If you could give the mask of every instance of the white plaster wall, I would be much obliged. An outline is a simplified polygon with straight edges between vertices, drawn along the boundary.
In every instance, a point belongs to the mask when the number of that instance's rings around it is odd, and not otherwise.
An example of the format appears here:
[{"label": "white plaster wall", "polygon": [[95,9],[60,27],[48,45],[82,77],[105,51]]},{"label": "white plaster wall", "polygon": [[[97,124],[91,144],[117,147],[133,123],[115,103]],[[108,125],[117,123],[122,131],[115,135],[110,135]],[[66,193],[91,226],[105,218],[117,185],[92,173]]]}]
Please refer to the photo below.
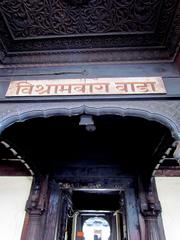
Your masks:
[{"label": "white plaster wall", "polygon": [[164,227],[166,238],[168,240],[179,240],[180,238],[180,177],[157,177],[156,179],[156,183],[159,199],[161,201],[162,211],[162,215]]},{"label": "white plaster wall", "polygon": [[32,177],[0,177],[0,239],[5,240],[20,240],[25,214],[25,205],[28,198],[32,181]]}]

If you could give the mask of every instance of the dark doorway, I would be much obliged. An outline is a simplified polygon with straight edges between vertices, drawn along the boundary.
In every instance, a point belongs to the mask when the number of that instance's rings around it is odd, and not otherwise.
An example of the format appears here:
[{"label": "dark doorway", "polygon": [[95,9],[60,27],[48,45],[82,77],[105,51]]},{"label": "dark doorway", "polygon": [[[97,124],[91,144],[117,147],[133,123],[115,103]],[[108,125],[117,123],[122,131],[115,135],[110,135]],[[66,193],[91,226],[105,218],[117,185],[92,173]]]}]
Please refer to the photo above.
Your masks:
[{"label": "dark doorway", "polygon": [[98,190],[73,190],[71,194],[71,198],[72,204],[71,214],[68,214],[68,218],[65,237],[66,240],[119,240],[123,240],[127,239],[127,234],[126,211],[125,196],[123,191],[102,189]]}]

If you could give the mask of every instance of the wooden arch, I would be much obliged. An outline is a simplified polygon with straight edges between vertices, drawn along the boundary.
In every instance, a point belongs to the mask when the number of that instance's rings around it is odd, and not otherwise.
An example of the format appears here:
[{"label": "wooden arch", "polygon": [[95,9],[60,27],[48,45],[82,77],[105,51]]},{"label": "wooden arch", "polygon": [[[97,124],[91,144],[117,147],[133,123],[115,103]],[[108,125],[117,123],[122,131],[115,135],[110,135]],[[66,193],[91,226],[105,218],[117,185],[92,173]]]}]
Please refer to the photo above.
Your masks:
[{"label": "wooden arch", "polygon": [[0,112],[0,132],[1,132],[11,125],[17,122],[22,122],[34,118],[40,117],[45,118],[53,116],[66,116],[70,117],[85,114],[94,116],[111,115],[116,115],[124,117],[127,116],[138,117],[146,119],[152,121],[159,122],[170,130],[172,137],[176,140],[180,140],[180,122],[176,121],[173,112],[171,108],[172,114],[168,114],[168,108],[167,111],[164,105],[164,115],[161,108],[156,108],[152,109],[144,104],[144,106],[138,107],[140,106],[134,107],[136,106],[121,107],[121,105],[117,106],[117,104],[109,106],[103,105],[105,106],[99,106],[103,104],[92,104],[88,105],[72,106],[75,104],[58,104],[63,106],[57,107],[57,104],[51,107],[50,104],[44,105],[45,106],[38,104],[30,105],[30,111],[28,104],[24,104],[24,105],[21,109],[17,108],[13,109],[15,111],[8,111],[4,108],[4,112]]},{"label": "wooden arch", "polygon": [[[165,105],[163,101],[162,107],[159,101],[157,106],[157,104],[151,105],[149,101],[143,103],[135,102],[138,104],[128,104],[124,107],[122,103],[116,104],[103,104],[103,102],[99,103],[95,102],[96,103],[81,104],[77,103],[69,104],[71,103],[39,104],[23,104],[20,109],[17,103],[17,108],[13,107],[12,111],[7,111],[4,108],[4,112],[0,113],[0,132],[1,132],[13,124],[17,122],[23,122],[30,119],[35,118],[46,118],[54,116],[66,116],[70,117],[84,115],[100,116],[105,115],[114,115],[124,117],[128,116],[132,117],[136,117],[143,118],[149,121],[154,121],[159,123],[163,125],[168,128],[175,142],[180,141],[180,125],[174,117],[175,115],[171,108],[171,112],[166,109],[169,104]],[[157,162],[157,166],[160,164]],[[152,171],[152,176],[154,173]],[[170,112],[172,115],[171,117]]]},{"label": "wooden arch", "polygon": [[[168,103],[155,102],[154,107],[148,102],[143,103],[137,102],[130,103],[116,102],[107,103],[103,102],[79,103],[70,103],[64,102],[62,103],[43,103],[33,104],[29,103],[23,104],[13,104],[8,105],[8,112],[6,108],[0,110],[0,130],[1,132],[16,122],[22,122],[29,119],[41,117],[45,118],[53,116],[65,116],[70,117],[84,115],[100,116],[105,115],[130,116],[138,117],[146,119],[150,121],[155,121],[160,123],[169,129],[170,132],[175,141],[180,140],[180,130],[179,123],[175,117],[176,115],[171,111],[169,109]],[[22,240],[30,240],[34,239],[53,240],[56,233],[55,228],[59,217],[57,209],[62,208],[61,203],[61,189],[57,183],[48,179],[48,176],[43,176],[40,178],[35,178],[26,208],[28,214],[27,217],[24,230],[22,236]],[[153,239],[164,240],[163,234],[159,227],[159,215],[161,211],[160,205],[154,189],[143,189],[143,185],[138,191],[140,203],[138,210],[141,217],[143,216],[144,225],[140,227],[142,232],[140,233],[136,226],[136,222],[132,223],[131,233],[132,239],[140,239],[151,240]],[[145,239],[139,236],[145,234]],[[46,221],[43,220],[46,215]],[[143,229],[145,225],[145,231]]]}]

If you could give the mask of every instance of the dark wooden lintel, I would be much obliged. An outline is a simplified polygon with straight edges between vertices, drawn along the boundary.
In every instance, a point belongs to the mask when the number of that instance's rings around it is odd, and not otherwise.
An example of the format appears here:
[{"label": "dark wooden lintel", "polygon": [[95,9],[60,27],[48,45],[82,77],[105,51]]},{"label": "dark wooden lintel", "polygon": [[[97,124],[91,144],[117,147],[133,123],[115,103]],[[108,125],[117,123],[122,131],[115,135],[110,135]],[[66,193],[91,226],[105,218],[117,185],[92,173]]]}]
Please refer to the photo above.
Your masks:
[{"label": "dark wooden lintel", "polygon": [[180,177],[180,166],[173,166],[175,167],[162,168],[162,167],[157,170],[156,171],[155,176],[158,177]]},{"label": "dark wooden lintel", "polygon": [[27,168],[25,168],[25,166],[20,162],[1,161],[0,164],[0,176],[31,176],[31,175]]}]

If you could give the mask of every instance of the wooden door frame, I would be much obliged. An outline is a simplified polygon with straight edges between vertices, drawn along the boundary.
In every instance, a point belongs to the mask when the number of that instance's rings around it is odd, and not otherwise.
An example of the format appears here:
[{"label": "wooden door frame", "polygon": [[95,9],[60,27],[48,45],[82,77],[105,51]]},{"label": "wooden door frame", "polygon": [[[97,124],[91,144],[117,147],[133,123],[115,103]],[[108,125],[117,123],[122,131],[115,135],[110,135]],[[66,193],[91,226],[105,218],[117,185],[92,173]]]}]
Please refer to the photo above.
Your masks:
[{"label": "wooden door frame", "polygon": [[[66,217],[65,208],[67,201],[67,193],[72,190],[73,184],[64,183],[64,185],[58,183],[54,180],[47,177],[34,178],[31,191],[26,208],[26,215],[21,240],[52,240],[59,239],[58,232],[62,237],[62,231],[64,231],[64,224],[63,222]],[[127,218],[128,240],[152,240],[156,239],[161,240],[165,240],[161,216],[161,207],[158,198],[155,185],[155,181],[152,181],[151,187],[147,190],[141,180],[134,182],[127,178],[122,177],[122,178],[119,182],[119,186],[117,185],[112,188],[114,190],[123,189],[125,193],[126,209]],[[103,189],[109,186],[101,186]]]}]

